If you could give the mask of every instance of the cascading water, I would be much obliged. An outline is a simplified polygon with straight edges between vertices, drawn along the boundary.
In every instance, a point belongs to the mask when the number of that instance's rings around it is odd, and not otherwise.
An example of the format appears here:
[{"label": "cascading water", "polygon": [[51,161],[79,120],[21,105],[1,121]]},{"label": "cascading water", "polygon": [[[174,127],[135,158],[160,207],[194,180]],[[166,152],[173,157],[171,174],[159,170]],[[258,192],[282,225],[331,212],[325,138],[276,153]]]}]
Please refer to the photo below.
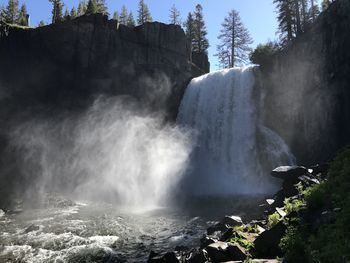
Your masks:
[{"label": "cascading water", "polygon": [[182,101],[177,121],[179,125],[193,129],[197,143],[191,158],[192,165],[182,185],[190,190],[192,194],[216,194],[247,193],[251,192],[258,193],[270,191],[276,182],[266,175],[268,169],[280,164],[293,163],[294,159],[287,146],[277,134],[261,124],[259,117],[259,99],[254,91],[254,65],[244,68],[236,68],[214,72],[194,79],[190,83]]}]

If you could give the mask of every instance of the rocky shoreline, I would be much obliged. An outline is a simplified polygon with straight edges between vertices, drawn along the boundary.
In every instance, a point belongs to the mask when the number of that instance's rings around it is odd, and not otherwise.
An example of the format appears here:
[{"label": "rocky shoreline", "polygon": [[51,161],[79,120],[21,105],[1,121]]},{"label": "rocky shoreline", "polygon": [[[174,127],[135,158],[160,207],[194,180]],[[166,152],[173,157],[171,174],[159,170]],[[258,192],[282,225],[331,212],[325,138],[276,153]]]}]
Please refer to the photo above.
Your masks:
[{"label": "rocky shoreline", "polygon": [[200,241],[200,246],[196,248],[177,247],[175,251],[159,254],[152,250],[147,261],[151,263],[162,262],[168,262],[172,263],[181,262],[191,263],[214,262],[266,262],[270,263],[282,261],[283,253],[280,246],[282,238],[286,234],[287,228],[297,218],[301,218],[307,222],[311,228],[316,227],[320,224],[324,224],[334,219],[337,209],[327,210],[320,210],[316,213],[311,213],[302,209],[306,205],[303,201],[305,190],[316,185],[320,185],[326,178],[329,165],[317,165],[307,168],[300,166],[282,166],[275,169],[271,172],[271,176],[283,180],[282,187],[275,195],[270,198],[266,199],[266,203],[259,205],[264,211],[260,218],[245,223],[240,216],[226,216],[219,222],[207,229],[207,233]]}]

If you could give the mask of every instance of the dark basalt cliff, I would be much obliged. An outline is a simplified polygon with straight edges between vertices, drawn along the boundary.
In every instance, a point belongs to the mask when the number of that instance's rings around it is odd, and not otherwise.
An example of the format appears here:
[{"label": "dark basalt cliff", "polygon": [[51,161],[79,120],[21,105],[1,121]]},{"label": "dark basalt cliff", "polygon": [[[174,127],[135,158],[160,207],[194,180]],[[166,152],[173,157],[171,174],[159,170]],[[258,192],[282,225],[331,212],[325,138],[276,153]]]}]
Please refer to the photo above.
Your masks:
[{"label": "dark basalt cliff", "polygon": [[338,149],[350,143],[350,0],[337,0],[327,10],[320,15],[313,26],[293,43],[276,55],[271,64],[262,69],[261,76],[266,96],[263,114],[268,125],[279,133],[291,147],[300,162],[306,164],[324,161],[333,156]]},{"label": "dark basalt cliff", "polygon": [[9,94],[23,107],[39,104],[46,104],[53,108],[63,107],[68,108],[83,104],[94,94],[129,95],[158,109],[164,107],[170,118],[174,118],[186,85],[191,78],[203,74],[208,68],[202,69],[191,62],[190,46],[182,29],[178,26],[159,23],[149,23],[133,28],[120,25],[114,20],[110,20],[105,16],[98,14],[90,16],[84,16],[71,21],[33,29],[24,29],[11,27],[4,25],[0,26],[0,85],[3,93]]},{"label": "dark basalt cliff", "polygon": [[[110,20],[105,16],[98,14],[80,17],[74,20],[33,29],[16,27],[0,23],[0,207],[7,207],[14,190],[24,189],[26,184],[25,177],[20,169],[18,152],[23,152],[23,149],[15,149],[10,142],[17,139],[12,138],[17,125],[32,120],[36,121],[57,120],[71,118],[89,108],[99,95],[119,96],[138,111],[150,113],[155,112],[165,117],[165,120],[175,120],[182,96],[188,83],[192,78],[205,73],[209,70],[208,57],[204,54],[196,56],[194,62],[202,64],[198,67],[192,60],[191,47],[181,27],[159,23],[149,23],[132,28],[117,24],[116,20]],[[33,181],[31,177],[27,181]]]}]

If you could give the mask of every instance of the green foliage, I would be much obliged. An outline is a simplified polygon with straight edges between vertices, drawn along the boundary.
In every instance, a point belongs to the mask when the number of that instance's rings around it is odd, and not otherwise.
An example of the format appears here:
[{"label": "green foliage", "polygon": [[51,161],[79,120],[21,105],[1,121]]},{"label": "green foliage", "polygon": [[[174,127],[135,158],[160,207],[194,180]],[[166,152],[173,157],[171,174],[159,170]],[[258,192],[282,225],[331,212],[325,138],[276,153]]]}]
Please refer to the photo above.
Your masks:
[{"label": "green foliage", "polygon": [[121,12],[119,16],[119,23],[125,25],[127,25],[128,21],[128,11],[125,5],[123,5],[122,8]]},{"label": "green foliage", "polygon": [[270,42],[269,42],[265,44],[259,44],[255,49],[253,52],[251,52],[249,57],[251,62],[254,64],[258,64],[262,67],[269,65],[272,61],[274,55],[279,51],[279,47],[276,43]]},{"label": "green foliage", "polygon": [[267,227],[269,229],[273,227],[275,225],[281,220],[281,216],[276,212],[268,216]]},{"label": "green foliage", "polygon": [[202,52],[206,52],[209,47],[209,42],[207,38],[207,33],[206,26],[204,20],[203,13],[203,9],[201,5],[197,3],[194,14],[193,27],[193,34],[194,40],[193,38],[192,45],[193,51],[200,53]]},{"label": "green foliage", "polygon": [[20,10],[17,21],[18,25],[24,26],[28,26],[28,15],[27,11],[26,6],[27,5],[23,4],[20,9]]},{"label": "green foliage", "polygon": [[[332,163],[328,175],[328,180],[320,184],[309,187],[302,191],[302,195],[305,199],[306,207],[305,213],[319,213],[324,210],[332,211],[334,208],[338,208],[339,212],[329,212],[334,219],[326,221],[326,223],[316,225],[316,229],[309,228],[300,221],[297,225],[288,226],[286,234],[281,241],[281,247],[285,254],[285,262],[350,262],[350,190],[350,147],[341,152]],[[289,200],[286,205],[290,208]]]},{"label": "green foliage", "polygon": [[77,17],[78,15],[77,11],[75,7],[73,7],[70,12],[70,16],[72,20],[73,19]]},{"label": "green foliage", "polygon": [[320,185],[315,185],[310,187],[303,191],[303,193],[307,206],[309,210],[315,210],[323,208],[325,206],[327,197],[327,185],[325,184],[318,184]]},{"label": "green foliage", "polygon": [[87,6],[85,14],[89,15],[97,13],[99,9],[98,8],[97,1],[95,0],[89,0]]},{"label": "green foliage", "polygon": [[293,199],[287,198],[284,200],[284,211],[288,214],[292,212],[297,212],[301,209],[305,207],[306,204],[304,200],[297,199]]},{"label": "green foliage", "polygon": [[224,19],[223,23],[221,25],[220,35],[218,37],[220,43],[217,47],[217,52],[215,55],[218,57],[220,66],[223,68],[229,68],[247,63],[248,61],[248,55],[251,50],[250,46],[253,42],[248,31],[245,27],[242,22],[239,14],[236,10],[232,9]]},{"label": "green foliage", "polygon": [[51,2],[53,6],[52,13],[52,23],[58,23],[63,21],[63,2],[62,4],[61,0],[49,0],[49,2]]},{"label": "green foliage", "polygon": [[139,1],[138,10],[138,16],[137,21],[138,25],[141,25],[147,22],[152,22],[152,20],[153,20],[148,7],[144,1],[145,0],[141,0]]},{"label": "green foliage", "polygon": [[173,5],[170,10],[169,20],[170,24],[180,25],[181,24],[180,13],[178,9],[177,9],[175,5]]},{"label": "green foliage", "polygon": [[40,27],[45,26],[45,22],[41,20],[38,25],[38,27]]},{"label": "green foliage", "polygon": [[85,14],[87,9],[87,4],[85,0],[81,0],[79,3],[77,11],[77,16],[81,16]]},{"label": "green foliage", "polygon": [[304,262],[305,256],[305,246],[306,246],[305,242],[304,231],[299,227],[289,226],[287,229],[285,236],[281,239],[280,246],[283,252],[285,253],[284,258],[284,262]]},{"label": "green foliage", "polygon": [[241,233],[241,231],[235,231],[234,237],[231,238],[227,241],[231,243],[240,245],[242,247],[248,252],[253,248],[254,248],[254,243],[246,239]]},{"label": "green foliage", "polygon": [[132,27],[133,27],[137,24],[136,23],[133,16],[132,12],[130,12],[128,16],[127,22],[127,26]]}]

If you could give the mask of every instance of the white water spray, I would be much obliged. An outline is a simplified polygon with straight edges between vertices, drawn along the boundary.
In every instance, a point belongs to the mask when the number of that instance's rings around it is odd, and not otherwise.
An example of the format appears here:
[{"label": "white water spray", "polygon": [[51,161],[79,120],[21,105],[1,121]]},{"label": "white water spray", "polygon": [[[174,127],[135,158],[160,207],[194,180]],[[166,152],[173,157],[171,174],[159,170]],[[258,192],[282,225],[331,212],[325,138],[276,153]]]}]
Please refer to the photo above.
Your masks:
[{"label": "white water spray", "polygon": [[224,70],[208,74],[192,80],[187,89],[181,105],[177,122],[181,125],[193,129],[197,136],[197,145],[192,156],[192,168],[189,175],[185,181],[185,186],[194,194],[260,193],[270,191],[275,184],[267,173],[268,169],[280,164],[293,163],[294,159],[287,146],[279,136],[274,132],[260,124],[258,103],[259,99],[254,96],[254,78],[253,67]]},{"label": "white water spray", "polygon": [[36,193],[56,192],[66,194],[72,194],[73,198],[96,200],[105,200],[130,209],[146,209],[161,205],[180,179],[186,167],[189,154],[191,149],[188,136],[175,127],[163,124],[163,117],[146,111],[137,110],[137,105],[131,101],[125,101],[125,98],[99,98],[88,111],[75,117],[68,117],[43,121],[29,121],[21,125],[12,133],[13,144],[17,146],[23,157],[21,161],[22,173],[26,175],[31,184],[29,194]]}]

